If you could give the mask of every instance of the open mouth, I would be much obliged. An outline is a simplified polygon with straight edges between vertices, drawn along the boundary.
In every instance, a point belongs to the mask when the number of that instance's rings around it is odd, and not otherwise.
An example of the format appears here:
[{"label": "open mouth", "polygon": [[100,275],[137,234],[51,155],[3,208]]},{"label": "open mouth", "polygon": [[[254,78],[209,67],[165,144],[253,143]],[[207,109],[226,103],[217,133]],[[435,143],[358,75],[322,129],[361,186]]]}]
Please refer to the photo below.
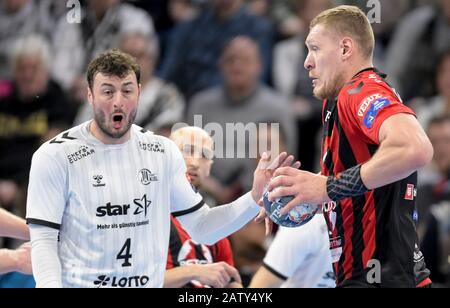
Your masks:
[{"label": "open mouth", "polygon": [[112,119],[113,121],[113,127],[117,129],[121,128],[123,119],[124,119],[124,116],[120,114],[115,114]]}]

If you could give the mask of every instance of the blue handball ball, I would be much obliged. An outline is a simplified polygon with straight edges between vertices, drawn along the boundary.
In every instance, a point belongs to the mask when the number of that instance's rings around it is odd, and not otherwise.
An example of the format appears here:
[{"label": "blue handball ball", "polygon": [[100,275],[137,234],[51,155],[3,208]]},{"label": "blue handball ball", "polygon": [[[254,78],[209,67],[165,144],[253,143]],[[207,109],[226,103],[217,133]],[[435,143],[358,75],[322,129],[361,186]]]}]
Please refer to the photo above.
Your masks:
[{"label": "blue handball ball", "polygon": [[295,197],[291,196],[285,196],[277,199],[272,202],[268,201],[268,192],[266,191],[263,196],[264,207],[266,211],[268,216],[272,221],[278,225],[286,227],[298,227],[303,225],[310,221],[319,210],[319,206],[311,204],[300,204],[290,210],[286,215],[280,216],[280,210]]}]

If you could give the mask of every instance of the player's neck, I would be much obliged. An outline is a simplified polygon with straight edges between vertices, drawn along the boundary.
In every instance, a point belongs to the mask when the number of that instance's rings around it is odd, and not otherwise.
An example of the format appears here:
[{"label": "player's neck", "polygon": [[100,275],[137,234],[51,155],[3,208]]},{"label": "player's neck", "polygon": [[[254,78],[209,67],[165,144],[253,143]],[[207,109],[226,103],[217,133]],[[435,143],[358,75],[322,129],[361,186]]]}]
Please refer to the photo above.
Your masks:
[{"label": "player's neck", "polygon": [[345,76],[346,83],[353,79],[354,76],[360,72],[366,69],[374,67],[372,61],[368,60],[369,61],[361,61],[363,62],[356,63],[350,67]]},{"label": "player's neck", "polygon": [[97,139],[104,144],[109,145],[113,145],[122,144],[126,142],[130,139],[130,130],[123,135],[122,137],[118,138],[113,138],[104,133],[98,126],[96,122],[93,120],[89,123],[88,130],[96,139]]}]

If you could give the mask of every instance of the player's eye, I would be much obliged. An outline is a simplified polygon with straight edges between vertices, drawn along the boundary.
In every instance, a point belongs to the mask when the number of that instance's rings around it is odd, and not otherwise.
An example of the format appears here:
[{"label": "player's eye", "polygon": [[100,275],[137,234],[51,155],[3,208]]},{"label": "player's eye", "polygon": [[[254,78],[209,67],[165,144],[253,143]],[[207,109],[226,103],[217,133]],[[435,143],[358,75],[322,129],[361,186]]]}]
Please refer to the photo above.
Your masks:
[{"label": "player's eye", "polygon": [[213,152],[206,148],[202,148],[194,146],[195,145],[185,144],[182,150],[184,155],[196,158],[201,158],[209,160],[213,160]]}]

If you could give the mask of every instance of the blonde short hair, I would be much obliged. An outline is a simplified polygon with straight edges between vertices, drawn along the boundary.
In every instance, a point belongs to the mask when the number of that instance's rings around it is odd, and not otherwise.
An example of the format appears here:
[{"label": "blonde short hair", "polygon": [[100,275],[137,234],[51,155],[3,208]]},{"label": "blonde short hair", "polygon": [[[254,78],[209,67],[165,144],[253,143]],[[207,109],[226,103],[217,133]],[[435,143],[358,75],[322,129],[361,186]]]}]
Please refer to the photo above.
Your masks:
[{"label": "blonde short hair", "polygon": [[355,6],[343,5],[323,11],[311,21],[310,28],[312,28],[317,25],[321,24],[325,26],[329,29],[333,29],[339,35],[349,36],[355,40],[361,49],[363,56],[367,59],[372,58],[375,42],[374,34],[369,21],[364,12]]},{"label": "blonde short hair", "polygon": [[187,126],[177,129],[176,131],[172,132],[169,138],[181,149],[185,144],[189,144],[197,142],[208,141],[212,146],[213,141],[210,135],[203,129],[198,127],[192,126]]}]

